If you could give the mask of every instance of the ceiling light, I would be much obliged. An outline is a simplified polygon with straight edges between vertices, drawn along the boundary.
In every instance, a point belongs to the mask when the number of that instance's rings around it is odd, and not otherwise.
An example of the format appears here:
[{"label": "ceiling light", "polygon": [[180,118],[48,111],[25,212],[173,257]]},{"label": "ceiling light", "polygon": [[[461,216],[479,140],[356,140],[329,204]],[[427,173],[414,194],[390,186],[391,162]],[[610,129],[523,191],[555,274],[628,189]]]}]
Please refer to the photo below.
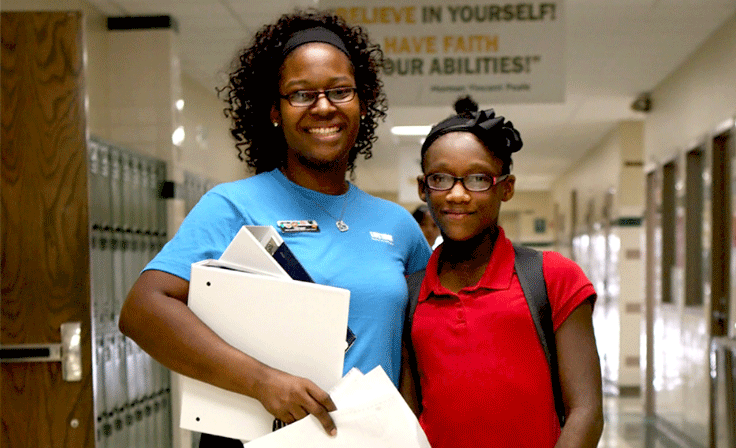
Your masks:
[{"label": "ceiling light", "polygon": [[395,126],[391,128],[391,132],[393,135],[410,136],[426,136],[429,132],[432,127],[428,125],[426,126]]},{"label": "ceiling light", "polygon": [[185,132],[183,126],[178,126],[172,134],[172,143],[177,146],[180,146],[183,142],[185,138]]}]

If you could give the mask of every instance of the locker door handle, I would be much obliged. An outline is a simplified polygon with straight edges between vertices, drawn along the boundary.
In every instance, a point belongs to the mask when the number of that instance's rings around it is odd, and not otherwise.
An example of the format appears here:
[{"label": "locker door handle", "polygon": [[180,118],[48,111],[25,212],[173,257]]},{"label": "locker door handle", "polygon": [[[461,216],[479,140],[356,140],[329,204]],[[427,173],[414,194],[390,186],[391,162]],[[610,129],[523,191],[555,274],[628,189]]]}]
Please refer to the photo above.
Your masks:
[{"label": "locker door handle", "polygon": [[70,382],[81,381],[82,376],[81,353],[81,322],[68,322],[61,325],[61,343],[55,344],[27,344],[5,345],[0,346],[0,361],[5,362],[61,362],[62,366],[63,379]]}]

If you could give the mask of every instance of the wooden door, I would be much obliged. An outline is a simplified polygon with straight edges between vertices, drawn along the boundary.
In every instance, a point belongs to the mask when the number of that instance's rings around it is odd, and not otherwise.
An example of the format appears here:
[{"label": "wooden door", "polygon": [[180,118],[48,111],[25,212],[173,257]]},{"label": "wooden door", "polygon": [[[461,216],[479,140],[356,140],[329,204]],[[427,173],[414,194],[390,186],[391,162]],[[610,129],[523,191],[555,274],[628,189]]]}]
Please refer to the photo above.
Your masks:
[{"label": "wooden door", "polygon": [[1,25],[2,41],[1,65],[2,101],[2,170],[0,223],[2,238],[0,250],[2,254],[0,343],[4,345],[60,343],[60,326],[66,322],[81,322],[82,371],[81,382],[63,381],[61,364],[36,362],[2,363],[1,404],[2,432],[0,443],[3,448],[40,447],[94,447],[91,345],[87,175],[82,42],[82,15],[77,12],[59,12],[27,13],[3,12]]}]

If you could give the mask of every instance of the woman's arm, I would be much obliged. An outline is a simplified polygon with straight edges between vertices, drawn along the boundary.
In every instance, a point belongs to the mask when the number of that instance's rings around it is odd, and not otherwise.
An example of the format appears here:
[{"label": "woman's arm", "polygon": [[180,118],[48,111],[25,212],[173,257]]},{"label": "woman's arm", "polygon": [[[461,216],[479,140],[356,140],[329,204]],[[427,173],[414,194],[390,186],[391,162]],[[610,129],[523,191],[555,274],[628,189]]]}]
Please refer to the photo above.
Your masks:
[{"label": "woman's arm", "polygon": [[603,425],[602,400],[602,387],[600,365],[592,323],[592,304],[586,300],[565,320],[555,333],[561,388],[566,411],[566,421],[556,447],[595,448],[601,436]]},{"label": "woman's arm", "polygon": [[150,270],[143,272],[130,291],[120,313],[119,326],[121,332],[135,341],[141,348],[166,367],[179,373],[230,391],[246,395],[258,399],[270,413],[287,424],[311,414],[320,421],[328,433],[334,434],[335,426],[328,412],[336,409],[329,395],[309,380],[291,375],[268,366],[238,350],[224,341],[200,320],[187,306],[189,282],[178,277],[161,271]]}]

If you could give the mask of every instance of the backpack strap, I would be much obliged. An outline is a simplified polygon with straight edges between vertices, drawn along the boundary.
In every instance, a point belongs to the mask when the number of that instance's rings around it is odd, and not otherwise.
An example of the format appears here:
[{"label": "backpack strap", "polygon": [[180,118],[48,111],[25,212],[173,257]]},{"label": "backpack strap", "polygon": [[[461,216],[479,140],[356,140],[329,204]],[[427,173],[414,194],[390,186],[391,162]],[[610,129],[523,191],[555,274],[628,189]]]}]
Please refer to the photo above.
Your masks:
[{"label": "backpack strap", "polygon": [[404,339],[407,343],[411,343],[411,330],[413,321],[413,317],[417,304],[421,285],[427,269],[422,269],[406,277],[409,294],[408,293],[409,299],[407,306],[405,322],[403,334]]},{"label": "backpack strap", "polygon": [[546,284],[543,273],[543,253],[527,247],[514,245],[515,256],[515,268],[522,290],[527,301],[536,330],[550,369],[555,406],[561,427],[565,422],[565,411],[559,378],[557,355],[551,308],[547,293]]},{"label": "backpack strap", "polygon": [[403,332],[403,343],[407,350],[408,354],[408,362],[410,373],[413,379],[414,387],[414,391],[417,401],[416,406],[419,408],[415,411],[420,411],[422,406],[422,399],[419,374],[417,367],[416,356],[413,347],[411,336],[411,330],[413,322],[413,316],[418,302],[418,298],[422,282],[427,269],[422,269],[406,277],[409,294],[409,298],[407,306]]}]

